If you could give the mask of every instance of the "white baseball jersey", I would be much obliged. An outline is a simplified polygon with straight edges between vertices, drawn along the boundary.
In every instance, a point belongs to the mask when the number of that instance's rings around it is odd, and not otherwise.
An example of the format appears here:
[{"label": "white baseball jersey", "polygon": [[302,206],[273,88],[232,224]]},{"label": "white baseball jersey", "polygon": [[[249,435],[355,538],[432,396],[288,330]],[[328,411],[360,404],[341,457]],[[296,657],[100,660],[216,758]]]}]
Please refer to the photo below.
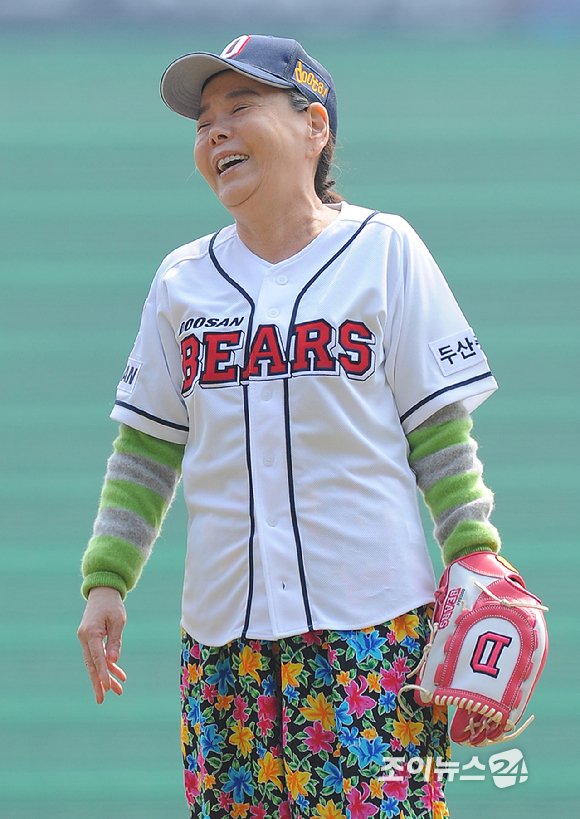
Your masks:
[{"label": "white baseball jersey", "polygon": [[240,241],[234,225],[178,249],[161,264],[145,305],[138,336],[119,387],[112,418],[161,439],[186,444],[183,466],[184,491],[190,517],[183,599],[183,626],[194,638],[209,645],[221,645],[240,636],[269,640],[322,628],[357,629],[379,624],[433,599],[435,582],[419,515],[415,478],[409,466],[406,434],[441,407],[461,399],[470,412],[497,387],[481,348],[426,246],[403,219],[342,203],[338,217],[299,253],[274,265],[257,257]]}]

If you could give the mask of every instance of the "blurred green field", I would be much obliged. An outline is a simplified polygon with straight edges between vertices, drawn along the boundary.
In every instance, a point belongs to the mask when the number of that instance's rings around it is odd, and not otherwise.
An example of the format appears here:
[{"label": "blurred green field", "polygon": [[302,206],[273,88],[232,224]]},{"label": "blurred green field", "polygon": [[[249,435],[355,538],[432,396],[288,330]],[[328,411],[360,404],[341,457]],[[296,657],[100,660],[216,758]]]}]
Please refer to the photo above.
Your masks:
[{"label": "blurred green field", "polygon": [[[138,325],[142,303],[158,263],[174,247],[220,227],[229,218],[194,170],[192,151],[194,125],[166,110],[158,95],[159,76],[171,59],[190,50],[222,48],[239,31],[195,32],[182,28],[66,29],[8,27],[0,31],[0,274],[1,404],[0,703],[0,811],[3,819],[186,819],[179,748],[178,668],[180,589],[185,546],[185,511],[179,499],[138,588],[130,597],[122,663],[130,676],[124,696],[95,706],[75,634],[81,611],[79,560],[90,532],[115,426],[107,416]],[[578,312],[580,245],[580,61],[577,43],[507,39],[460,42],[317,36],[290,31],[333,72],[339,93],[341,190],[350,202],[405,215],[429,245],[478,334],[501,388],[475,415],[475,433],[497,503],[494,521],[503,534],[504,554],[520,568],[530,588],[550,606],[551,654],[531,706],[537,721],[510,746],[522,750],[530,774],[526,783],[501,791],[491,782],[454,782],[447,788],[452,819],[576,817],[579,792],[576,693],[578,614]],[[455,760],[468,761],[473,753],[455,748]],[[482,763],[500,748],[478,751]]]}]

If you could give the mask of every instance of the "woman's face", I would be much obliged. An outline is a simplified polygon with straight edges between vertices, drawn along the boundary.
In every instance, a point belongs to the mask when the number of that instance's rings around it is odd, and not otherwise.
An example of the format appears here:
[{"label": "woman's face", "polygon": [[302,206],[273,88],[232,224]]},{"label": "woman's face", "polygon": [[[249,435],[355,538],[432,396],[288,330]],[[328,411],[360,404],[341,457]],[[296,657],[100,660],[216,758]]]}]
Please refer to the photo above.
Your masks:
[{"label": "woman's face", "polygon": [[243,206],[245,211],[253,206],[262,208],[286,195],[295,195],[303,185],[313,190],[314,169],[320,149],[312,138],[311,116],[306,112],[295,112],[284,92],[233,71],[228,70],[210,78],[203,92],[194,151],[196,165],[221,202],[234,214]]}]

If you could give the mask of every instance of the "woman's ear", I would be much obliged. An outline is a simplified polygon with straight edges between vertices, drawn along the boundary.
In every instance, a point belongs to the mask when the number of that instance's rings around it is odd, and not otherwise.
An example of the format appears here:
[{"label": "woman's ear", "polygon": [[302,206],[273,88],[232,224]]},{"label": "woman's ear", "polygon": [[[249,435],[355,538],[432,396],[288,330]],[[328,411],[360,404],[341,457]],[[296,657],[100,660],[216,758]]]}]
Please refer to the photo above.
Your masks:
[{"label": "woman's ear", "polygon": [[311,103],[307,109],[310,142],[309,145],[309,155],[315,157],[319,155],[330,138],[330,132],[328,112],[322,103]]}]

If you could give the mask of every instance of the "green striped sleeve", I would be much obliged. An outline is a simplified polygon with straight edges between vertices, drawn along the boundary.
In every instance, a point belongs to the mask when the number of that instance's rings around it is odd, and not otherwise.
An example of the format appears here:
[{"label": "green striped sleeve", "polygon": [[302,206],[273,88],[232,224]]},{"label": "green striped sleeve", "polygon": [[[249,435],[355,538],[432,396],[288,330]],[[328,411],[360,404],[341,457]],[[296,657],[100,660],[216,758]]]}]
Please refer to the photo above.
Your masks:
[{"label": "green striped sleeve", "polygon": [[130,481],[109,479],[105,482],[101,496],[100,509],[111,508],[119,508],[129,510],[142,517],[159,532],[168,508],[167,502],[157,493],[146,487]]},{"label": "green striped sleeve", "polygon": [[443,561],[446,566],[454,560],[478,551],[492,551],[498,553],[501,542],[498,530],[488,521],[466,520],[458,523],[451,534],[445,541],[443,547]]},{"label": "green striped sleeve", "polygon": [[122,539],[109,536],[100,536],[91,538],[82,560],[82,571],[84,579],[81,590],[86,598],[91,588],[98,586],[107,586],[116,588],[124,599],[128,591],[136,585],[146,561],[145,557],[139,549]]},{"label": "green striped sleeve", "polygon": [[407,437],[410,448],[409,463],[413,464],[428,455],[450,446],[469,442],[471,429],[473,425],[471,419],[452,420],[447,422],[417,429],[411,432]]},{"label": "green striped sleeve", "polygon": [[154,438],[122,424],[108,465],[93,533],[82,561],[83,584],[82,593],[86,597],[92,587],[109,586],[117,589],[123,597],[135,586],[153,547],[173,498],[180,475],[184,446]]},{"label": "green striped sleeve", "polygon": [[435,523],[434,535],[442,550],[443,560],[446,566],[453,560],[472,552],[486,550],[499,551],[501,543],[498,531],[489,521],[493,505],[493,494],[483,481],[481,461],[477,457],[477,445],[471,436],[472,420],[462,404],[458,402],[442,409],[407,436],[409,447],[409,463],[417,478],[417,483]]},{"label": "green striped sleeve", "polygon": [[114,442],[115,451],[142,456],[169,467],[180,472],[185,446],[183,445],[159,439],[125,425],[121,425],[118,438]]},{"label": "green striped sleeve", "polygon": [[485,485],[480,474],[476,472],[465,472],[440,479],[424,495],[426,504],[434,518],[438,517],[441,513],[453,507],[480,499],[491,492]]}]

